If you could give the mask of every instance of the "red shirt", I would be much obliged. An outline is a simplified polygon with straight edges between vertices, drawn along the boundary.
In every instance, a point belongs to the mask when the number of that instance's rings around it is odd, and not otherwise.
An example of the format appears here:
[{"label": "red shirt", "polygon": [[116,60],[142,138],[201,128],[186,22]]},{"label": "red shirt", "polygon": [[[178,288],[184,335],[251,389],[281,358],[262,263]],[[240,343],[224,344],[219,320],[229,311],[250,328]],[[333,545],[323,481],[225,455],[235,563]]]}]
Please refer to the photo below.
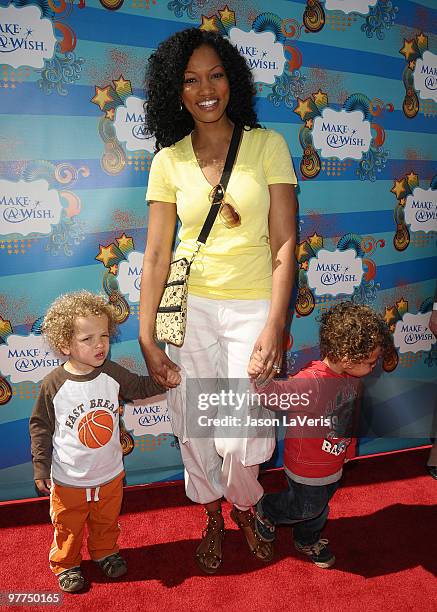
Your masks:
[{"label": "red shirt", "polygon": [[351,436],[358,418],[357,400],[360,383],[359,379],[345,374],[337,374],[321,361],[312,361],[299,372],[285,381],[273,380],[264,387],[255,387],[256,391],[262,398],[262,402],[267,408],[284,413],[281,421],[286,427],[284,450],[284,466],[289,476],[295,480],[306,484],[321,485],[337,481],[341,477],[344,460],[356,455],[356,438]]}]

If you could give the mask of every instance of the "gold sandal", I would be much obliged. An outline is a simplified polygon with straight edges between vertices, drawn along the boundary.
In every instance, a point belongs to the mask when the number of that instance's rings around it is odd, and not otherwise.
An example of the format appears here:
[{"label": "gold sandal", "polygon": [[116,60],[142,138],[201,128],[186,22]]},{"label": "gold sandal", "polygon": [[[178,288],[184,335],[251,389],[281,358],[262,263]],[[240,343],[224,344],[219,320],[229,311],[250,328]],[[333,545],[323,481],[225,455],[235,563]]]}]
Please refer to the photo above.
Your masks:
[{"label": "gold sandal", "polygon": [[[265,562],[271,561],[273,557],[273,547],[272,543],[266,542],[260,538],[255,529],[255,518],[252,510],[242,511],[234,506],[230,514],[230,517],[243,532],[246,538],[249,548],[255,557]],[[251,535],[248,536],[248,530]]]},{"label": "gold sandal", "polygon": [[[207,524],[202,534],[202,540],[196,551],[196,560],[199,567],[202,571],[208,574],[215,574],[222,563],[222,544],[225,533],[223,519],[219,522],[216,517],[221,516],[221,509],[211,512],[205,509],[207,516]],[[207,549],[204,551],[199,551],[202,547]]]}]

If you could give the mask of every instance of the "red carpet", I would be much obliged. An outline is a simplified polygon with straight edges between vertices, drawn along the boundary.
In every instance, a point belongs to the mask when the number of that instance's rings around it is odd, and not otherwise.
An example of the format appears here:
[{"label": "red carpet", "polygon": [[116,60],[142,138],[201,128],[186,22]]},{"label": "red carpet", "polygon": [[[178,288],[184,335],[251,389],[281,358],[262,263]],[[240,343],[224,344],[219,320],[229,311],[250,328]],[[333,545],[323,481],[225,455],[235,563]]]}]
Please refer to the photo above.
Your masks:
[{"label": "red carpet", "polygon": [[[83,561],[83,571],[91,586],[83,594],[65,595],[63,605],[50,610],[123,611],[223,610],[243,612],[247,610],[325,612],[332,610],[336,612],[400,612],[412,610],[437,611],[437,482],[424,473],[427,451],[420,450],[356,461],[348,465],[342,487],[331,502],[331,516],[325,533],[337,558],[337,564],[330,570],[320,570],[292,549],[289,528],[279,528],[275,561],[267,566],[252,558],[241,535],[229,520],[229,505],[224,506],[227,529],[224,550],[224,564],[218,575],[211,577],[200,575],[193,557],[204,516],[201,508],[187,502],[181,486],[127,490],[125,495],[120,545],[129,565],[129,573],[118,581],[108,584],[91,561]],[[57,581],[48,568],[47,558],[51,537],[47,501],[0,506],[1,546],[0,591],[57,591]],[[283,474],[278,471],[263,476],[262,481],[267,491],[283,486]],[[27,610],[43,609],[26,606]]]}]

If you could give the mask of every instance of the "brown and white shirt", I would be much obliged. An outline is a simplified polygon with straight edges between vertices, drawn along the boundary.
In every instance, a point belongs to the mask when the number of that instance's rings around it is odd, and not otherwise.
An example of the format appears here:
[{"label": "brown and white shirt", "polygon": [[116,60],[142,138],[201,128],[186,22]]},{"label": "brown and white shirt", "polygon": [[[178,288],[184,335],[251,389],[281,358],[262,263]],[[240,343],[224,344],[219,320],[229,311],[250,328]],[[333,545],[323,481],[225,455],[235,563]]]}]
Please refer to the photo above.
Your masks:
[{"label": "brown and white shirt", "polygon": [[110,481],[123,471],[122,453],[119,431],[119,397],[126,400],[140,399],[163,393],[165,389],[158,385],[149,376],[138,376],[112,361],[106,361],[102,366],[85,375],[74,375],[66,371],[63,366],[59,366],[43,379],[39,395],[30,419],[31,446],[35,479],[46,479],[51,477],[55,483],[78,487],[95,487]]}]

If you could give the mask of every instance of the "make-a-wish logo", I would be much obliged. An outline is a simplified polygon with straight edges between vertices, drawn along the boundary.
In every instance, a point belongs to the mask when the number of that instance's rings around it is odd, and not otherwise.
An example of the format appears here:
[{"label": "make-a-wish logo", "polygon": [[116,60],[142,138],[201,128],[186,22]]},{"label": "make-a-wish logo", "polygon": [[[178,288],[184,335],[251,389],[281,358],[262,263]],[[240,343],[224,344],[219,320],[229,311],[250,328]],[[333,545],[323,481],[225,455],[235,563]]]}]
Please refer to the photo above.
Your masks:
[{"label": "make-a-wish logo", "polygon": [[246,32],[236,27],[232,27],[229,32],[229,38],[232,43],[245,58],[253,73],[254,81],[269,84],[275,83],[275,77],[279,77],[283,73],[286,60],[284,51],[284,47],[280,42],[276,42],[276,38],[274,33],[270,31],[258,32],[252,31]]},{"label": "make-a-wish logo", "polygon": [[59,223],[62,209],[58,191],[54,189],[49,189],[49,185],[45,178],[30,182],[23,181],[13,182],[0,179],[0,235],[19,234],[25,236],[32,233],[49,234],[53,226]]},{"label": "make-a-wish logo", "polygon": [[430,188],[426,190],[416,186],[412,194],[407,196],[404,210],[405,222],[410,225],[411,231],[421,231],[428,232],[433,231],[437,232],[437,191]]},{"label": "make-a-wish logo", "polygon": [[372,138],[370,122],[365,120],[363,112],[359,110],[348,112],[344,110],[338,111],[328,108],[324,108],[321,116],[315,118],[312,132],[314,147],[321,150],[321,156],[326,158],[335,157],[341,160],[348,158],[360,160],[365,152],[369,150]]},{"label": "make-a-wish logo", "polygon": [[341,294],[352,295],[356,287],[361,284],[364,271],[361,258],[357,257],[355,249],[329,251],[325,249],[319,249],[317,256],[309,261],[307,276],[309,287],[315,290],[316,295],[324,295],[326,294],[335,296]]},{"label": "make-a-wish logo", "polygon": [[405,95],[403,103],[403,110],[405,115],[409,118],[414,118],[419,111],[419,100],[416,91],[417,90],[422,99],[430,99],[437,101],[436,93],[437,59],[436,55],[428,51],[428,37],[422,32],[409,39],[404,39],[404,45],[399,51],[404,57],[407,63],[403,72],[402,79],[405,89]]},{"label": "make-a-wish logo", "polygon": [[344,103],[340,111],[328,107],[328,95],[320,89],[309,97],[305,99],[298,98],[298,103],[294,111],[305,122],[299,133],[299,140],[303,150],[303,154],[300,166],[301,173],[306,178],[313,179],[320,173],[322,166],[318,151],[321,150],[321,156],[325,158],[336,158],[340,160],[353,159],[358,161],[356,172],[361,180],[376,180],[378,174],[385,166],[388,153],[382,146],[385,140],[385,131],[376,119],[385,110],[392,113],[394,106],[390,103],[386,105],[383,101],[376,99],[371,101],[366,95],[359,93],[351,94]]},{"label": "make-a-wish logo", "polygon": [[431,99],[437,102],[437,55],[429,51],[424,51],[422,58],[417,59],[413,73],[414,83],[414,88],[418,91],[421,98],[425,100],[427,99]]},{"label": "make-a-wish logo", "polygon": [[117,107],[115,113],[114,125],[116,136],[119,142],[126,142],[126,149],[130,151],[143,150],[153,153],[155,145],[155,139],[146,134],[145,125],[144,100],[135,96],[131,96],[126,99],[125,104]]},{"label": "make-a-wish logo", "polygon": [[393,241],[394,247],[399,251],[403,251],[410,245],[410,232],[421,231],[427,233],[431,231],[437,231],[437,175],[432,178],[428,189],[419,188],[419,176],[413,172],[402,177],[395,179],[393,186],[390,191],[395,195],[398,201],[394,213],[394,219],[396,223],[396,232]]},{"label": "make-a-wish logo", "polygon": [[424,351],[429,351],[432,344],[436,342],[436,338],[429,328],[430,312],[416,314],[406,313],[401,320],[397,321],[394,332],[394,345],[398,348],[400,353]]},{"label": "make-a-wish logo", "polygon": [[125,404],[123,417],[125,426],[127,430],[132,431],[135,436],[142,436],[146,434],[158,435],[164,433],[172,433],[171,424],[165,395],[139,400],[134,400],[133,402]]},{"label": "make-a-wish logo", "polygon": [[[312,288],[318,296],[345,294],[352,295],[353,302],[372,304],[376,299],[376,295],[380,284],[375,281],[376,273],[376,265],[371,257],[377,248],[382,248],[386,245],[383,239],[376,240],[371,236],[363,237],[357,234],[349,233],[344,235],[338,240],[334,251],[324,249],[324,237],[315,232],[297,245],[295,253],[298,266],[298,292],[295,307],[298,316],[307,316],[313,312],[316,302]],[[323,297],[319,302],[326,303],[327,298]]]},{"label": "make-a-wish logo", "polygon": [[[423,360],[424,364],[430,367],[437,364],[437,349],[436,338],[429,328],[429,321],[432,313],[433,303],[433,296],[428,296],[420,305],[416,314],[409,313],[409,308],[408,301],[402,297],[391,305],[386,306],[385,310],[384,319],[391,332],[394,336],[394,346],[398,347],[400,353],[410,353],[408,352],[420,353],[414,361]],[[407,367],[411,367],[411,361],[408,359],[400,359],[397,357],[392,362],[398,362]],[[399,355],[396,350],[395,355]]]},{"label": "make-a-wish logo", "polygon": [[[95,94],[91,100],[92,103],[97,105],[104,114],[99,120],[99,133],[104,143],[104,152],[101,162],[103,170],[112,176],[121,172],[129,163],[133,169],[138,169],[138,165],[132,164],[132,157],[125,151],[146,151],[135,155],[143,156],[149,167],[156,140],[147,136],[145,129],[144,100],[133,95],[131,82],[120,75],[118,79],[103,87],[95,86]],[[141,169],[145,170],[147,164],[143,164]],[[121,143],[126,143],[125,147]]]},{"label": "make-a-wish logo", "polygon": [[[208,10],[208,15],[202,14],[199,30],[218,33],[229,38],[246,60],[253,73],[257,91],[262,94],[266,87],[271,90],[265,98],[275,106],[284,105],[288,108],[292,108],[298,95],[302,94],[306,77],[301,74],[300,69],[302,65],[302,51],[293,43],[300,38],[303,27],[296,19],[282,17],[269,11],[258,13],[244,10],[241,16],[250,29],[249,33],[237,27],[237,14],[226,5],[222,10],[217,10],[214,15]],[[184,10],[193,18],[192,7],[194,0],[174,0],[168,4],[168,8],[174,10],[175,15],[180,18]],[[205,4],[205,0],[198,0],[199,6]],[[215,3],[216,9],[220,6]],[[254,17],[251,22],[251,13]]]},{"label": "make-a-wish logo", "polygon": [[22,66],[30,66],[36,68],[43,68],[45,59],[49,59],[53,57],[56,41],[52,22],[46,18],[41,18],[42,14],[41,9],[36,6],[26,6],[18,8],[12,5],[5,8],[0,8],[0,61],[15,68]]},{"label": "make-a-wish logo", "polygon": [[135,303],[139,302],[140,296],[140,287],[143,261],[144,253],[136,251],[132,251],[127,255],[127,260],[121,261],[118,267],[118,274],[116,275],[118,282],[120,292],[128,297],[130,303]]},{"label": "make-a-wish logo", "polygon": [[4,344],[0,344],[0,371],[5,376],[10,376],[11,383],[17,383],[25,381],[37,382],[41,380],[51,371],[65,360],[53,352],[42,336],[31,333],[27,336],[24,336],[12,334],[8,336]]}]

